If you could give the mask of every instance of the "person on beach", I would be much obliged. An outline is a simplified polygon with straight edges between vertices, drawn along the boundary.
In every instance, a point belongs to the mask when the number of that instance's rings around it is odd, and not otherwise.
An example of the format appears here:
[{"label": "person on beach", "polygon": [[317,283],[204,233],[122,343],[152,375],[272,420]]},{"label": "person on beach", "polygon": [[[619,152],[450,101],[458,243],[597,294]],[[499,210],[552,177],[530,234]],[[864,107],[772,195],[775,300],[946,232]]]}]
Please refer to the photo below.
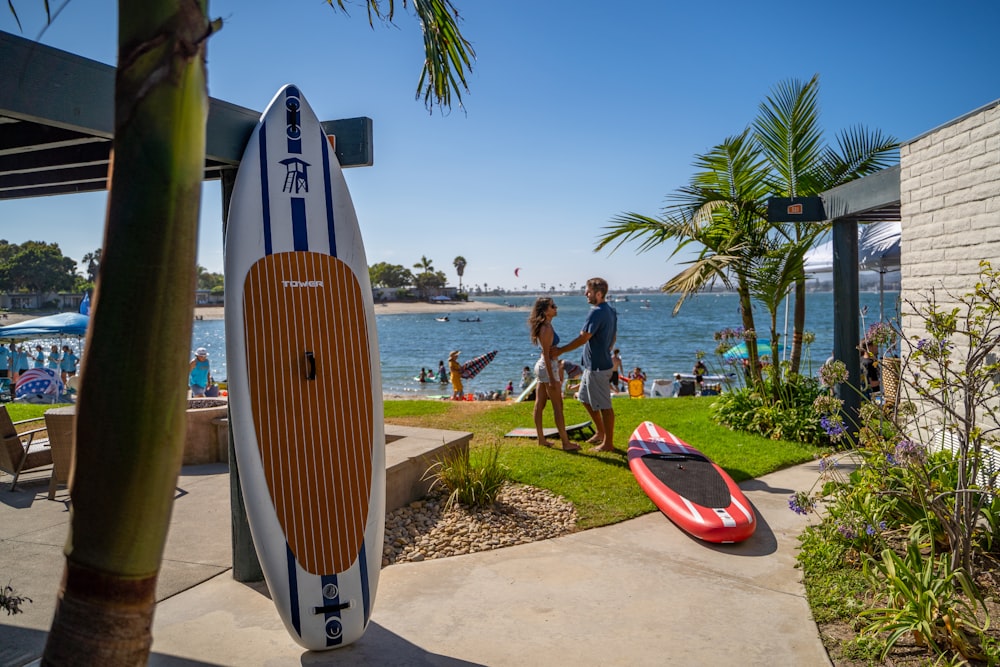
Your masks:
[{"label": "person on beach", "polygon": [[873,343],[865,343],[860,346],[863,353],[861,361],[863,386],[863,392],[866,398],[871,398],[872,394],[881,392],[879,364],[877,356],[878,350],[877,346]]},{"label": "person on beach", "polygon": [[77,372],[78,357],[74,353],[72,349],[69,345],[64,345],[62,357],[60,361],[61,378],[65,386],[70,377],[74,376]]},{"label": "person on beach", "polygon": [[33,358],[33,368],[44,368],[45,364],[46,356],[41,345],[37,344],[35,349],[35,353],[32,358]]},{"label": "person on beach", "polygon": [[439,360],[439,364],[437,374],[438,380],[440,384],[446,384],[448,381],[448,371],[443,360]]},{"label": "person on beach", "polygon": [[464,400],[464,392],[461,375],[461,366],[457,359],[460,354],[460,350],[455,350],[449,353],[449,367],[453,391],[452,400]]},{"label": "person on beach", "polygon": [[190,362],[189,384],[192,398],[197,398],[204,397],[206,389],[212,382],[212,378],[211,373],[207,350],[203,347],[198,347],[195,353],[195,357]]},{"label": "person on beach", "polygon": [[54,371],[58,374],[60,370],[61,356],[60,358],[59,347],[56,345],[51,345],[46,364],[46,368]]},{"label": "person on beach", "polygon": [[538,380],[533,415],[538,444],[547,447],[554,446],[544,436],[543,417],[546,404],[551,399],[557,431],[564,451],[575,451],[581,448],[571,441],[566,433],[561,390],[561,369],[557,358],[553,351],[558,344],[559,338],[552,325],[552,320],[557,314],[557,306],[550,297],[539,297],[535,302],[528,320],[531,344],[541,347],[541,355],[535,364],[534,371]]},{"label": "person on beach", "polygon": [[623,367],[619,349],[615,347],[612,357],[612,364],[611,384],[613,391],[618,392],[621,388],[621,377],[623,373]]},{"label": "person on beach", "polygon": [[[29,362],[29,355],[24,346],[17,346],[15,356],[15,381],[23,373],[29,370],[30,367]],[[13,343],[10,347],[14,348]]]},{"label": "person on beach", "polygon": [[614,452],[614,413],[611,396],[612,349],[617,338],[617,314],[606,301],[608,285],[604,278],[595,277],[587,281],[585,295],[591,306],[580,335],[564,347],[556,347],[554,354],[558,355],[585,345],[581,361],[583,372],[578,397],[587,410],[595,427],[595,435],[587,441],[596,445],[594,451]]},{"label": "person on beach", "polygon": [[695,376],[695,382],[699,392],[703,389],[704,381],[704,376],[707,372],[707,368],[700,357],[699,359],[698,357],[692,371]]},{"label": "person on beach", "polygon": [[523,390],[527,389],[532,379],[532,372],[530,366],[524,366],[522,370],[520,385],[520,388]]},{"label": "person on beach", "polygon": [[7,348],[0,346],[0,380],[6,379],[8,380],[11,393],[11,400],[13,400],[13,381],[9,378],[11,377],[10,370],[10,357]]}]

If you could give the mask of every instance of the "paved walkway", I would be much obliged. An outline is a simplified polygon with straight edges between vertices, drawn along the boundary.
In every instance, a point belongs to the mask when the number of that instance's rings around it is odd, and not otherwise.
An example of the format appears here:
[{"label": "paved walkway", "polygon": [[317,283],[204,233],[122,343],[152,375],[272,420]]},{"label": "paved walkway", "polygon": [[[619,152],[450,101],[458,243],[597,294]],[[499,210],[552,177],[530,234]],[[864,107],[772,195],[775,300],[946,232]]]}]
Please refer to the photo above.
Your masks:
[{"label": "paved walkway", "polygon": [[[659,513],[551,540],[470,555],[390,566],[382,571],[373,618],[365,637],[354,645],[322,654],[303,651],[288,637],[262,585],[237,584],[231,577],[228,473],[223,465],[188,467],[182,472],[159,586],[151,665],[166,667],[228,665],[244,667],[298,665],[574,665],[748,665],[802,667],[830,665],[804,597],[800,571],[794,567],[798,535],[808,520],[787,510],[788,494],[811,486],[818,473],[816,465],[807,463],[742,484],[761,521],[753,538],[738,545],[709,545],[689,538]],[[65,491],[54,501],[45,500],[46,482],[38,481],[10,494],[7,476],[0,485],[0,570],[19,592],[34,599],[22,615],[0,617],[0,666],[27,664],[41,655],[62,567],[68,516]]]}]

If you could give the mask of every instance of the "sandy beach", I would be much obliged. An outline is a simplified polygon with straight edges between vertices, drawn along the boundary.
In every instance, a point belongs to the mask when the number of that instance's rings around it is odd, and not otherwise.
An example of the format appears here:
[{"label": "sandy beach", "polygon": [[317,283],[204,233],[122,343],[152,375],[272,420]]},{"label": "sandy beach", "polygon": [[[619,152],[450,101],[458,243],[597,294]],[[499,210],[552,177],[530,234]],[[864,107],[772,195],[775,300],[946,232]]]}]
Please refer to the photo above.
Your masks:
[{"label": "sandy beach", "polygon": [[[394,314],[435,314],[439,315],[457,313],[470,313],[509,309],[510,307],[501,304],[473,301],[464,302],[453,302],[441,304],[432,304],[424,302],[390,302],[375,305],[375,315]],[[30,313],[16,312],[5,312],[0,322],[0,327],[53,314],[54,312],[44,311]],[[196,306],[194,312],[194,318],[202,320],[224,320],[224,310],[222,306],[213,305],[211,306]],[[528,311],[528,307],[519,307],[514,310]]]},{"label": "sandy beach", "polygon": [[[375,305],[375,315],[398,314],[422,314],[449,315],[455,313],[470,313],[512,309],[526,312],[530,309],[526,306],[513,308],[500,304],[470,300],[466,302],[460,301],[437,304],[422,302],[388,302]],[[196,319],[211,320],[224,318],[224,308],[220,306],[196,306],[194,313]]]}]

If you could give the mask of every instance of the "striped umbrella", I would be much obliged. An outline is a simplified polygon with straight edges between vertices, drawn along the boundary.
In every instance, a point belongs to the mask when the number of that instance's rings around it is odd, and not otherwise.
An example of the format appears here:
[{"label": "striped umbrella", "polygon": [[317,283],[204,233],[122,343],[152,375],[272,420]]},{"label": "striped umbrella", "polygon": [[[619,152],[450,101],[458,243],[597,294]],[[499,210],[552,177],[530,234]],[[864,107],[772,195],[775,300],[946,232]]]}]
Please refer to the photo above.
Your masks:
[{"label": "striped umbrella", "polygon": [[474,358],[461,366],[461,377],[464,379],[472,379],[488,364],[494,359],[498,351],[495,350]]}]

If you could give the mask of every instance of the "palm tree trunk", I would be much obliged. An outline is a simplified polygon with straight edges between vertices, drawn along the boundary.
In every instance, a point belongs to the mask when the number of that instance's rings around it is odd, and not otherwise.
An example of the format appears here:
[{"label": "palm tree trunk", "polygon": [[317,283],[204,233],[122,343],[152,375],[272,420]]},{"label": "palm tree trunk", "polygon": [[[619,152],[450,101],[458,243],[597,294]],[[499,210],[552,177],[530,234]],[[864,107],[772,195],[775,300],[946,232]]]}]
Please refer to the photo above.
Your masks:
[{"label": "palm tree trunk", "polygon": [[806,302],[806,282],[804,278],[796,280],[794,293],[793,332],[789,371],[793,374],[798,374],[801,366],[804,326],[805,328]]},{"label": "palm tree trunk", "polygon": [[[755,326],[750,291],[744,280],[740,277],[737,288],[739,298],[742,324],[745,331],[755,331]],[[758,362],[759,358],[756,337],[746,339],[747,359],[749,372],[747,379],[757,386],[761,383],[761,374]]]},{"label": "palm tree trunk", "polygon": [[76,464],[72,493],[73,513],[66,551],[66,568],[42,664],[75,665],[145,665],[149,656],[156,584],[183,452],[186,384],[194,302],[197,228],[208,107],[204,43],[210,31],[205,4],[158,0],[146,3],[119,1],[119,62],[116,82],[114,156],[105,237],[82,376],[76,428]]}]

